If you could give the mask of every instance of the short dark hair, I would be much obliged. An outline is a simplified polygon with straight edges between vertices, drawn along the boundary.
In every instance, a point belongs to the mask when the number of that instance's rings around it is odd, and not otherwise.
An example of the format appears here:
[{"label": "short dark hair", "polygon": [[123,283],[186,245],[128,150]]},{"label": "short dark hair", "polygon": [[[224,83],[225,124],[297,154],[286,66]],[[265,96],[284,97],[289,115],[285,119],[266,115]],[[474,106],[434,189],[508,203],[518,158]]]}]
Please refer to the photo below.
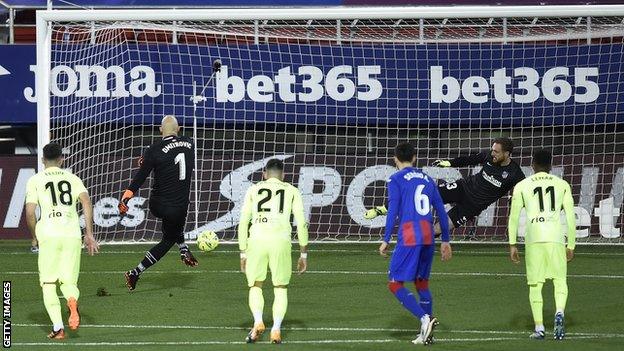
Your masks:
[{"label": "short dark hair", "polygon": [[278,171],[283,172],[284,168],[284,164],[282,160],[275,158],[273,158],[268,161],[265,167],[265,171]]},{"label": "short dark hair", "polygon": [[551,168],[552,160],[552,156],[551,152],[546,149],[542,148],[535,150],[532,156],[532,163],[536,166],[541,168],[550,170]]},{"label": "short dark hair", "polygon": [[394,156],[401,162],[412,162],[413,158],[416,154],[415,148],[409,143],[405,142],[401,143],[399,143],[395,148],[395,152]]},{"label": "short dark hair", "polygon": [[508,152],[511,154],[513,151],[514,145],[511,139],[506,137],[501,137],[494,139],[494,143],[496,144],[500,144],[503,150],[503,152]]},{"label": "short dark hair", "polygon": [[43,148],[43,155],[44,159],[50,161],[55,160],[61,157],[62,155],[62,147],[57,143],[52,143],[46,144]]}]

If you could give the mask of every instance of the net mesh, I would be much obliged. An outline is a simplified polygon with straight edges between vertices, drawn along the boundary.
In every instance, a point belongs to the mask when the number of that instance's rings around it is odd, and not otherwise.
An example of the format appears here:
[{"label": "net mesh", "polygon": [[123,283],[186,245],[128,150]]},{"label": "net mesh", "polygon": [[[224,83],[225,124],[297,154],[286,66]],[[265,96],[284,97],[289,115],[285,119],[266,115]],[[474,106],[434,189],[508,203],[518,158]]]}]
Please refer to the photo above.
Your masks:
[{"label": "net mesh", "polygon": [[[174,114],[183,126],[182,133],[196,138],[198,153],[198,202],[193,191],[186,228],[187,237],[192,239],[203,230],[215,230],[222,240],[234,240],[239,210],[246,187],[261,179],[261,168],[269,157],[280,157],[286,161],[286,179],[302,191],[312,239],[320,241],[377,241],[381,236],[386,217],[364,220],[364,209],[385,203],[385,180],[393,171],[391,156],[396,143],[410,140],[417,148],[417,165],[437,179],[449,181],[478,172],[478,168],[444,169],[428,167],[434,159],[445,159],[489,149],[495,136],[509,136],[516,144],[512,157],[523,166],[526,175],[531,174],[530,155],[537,146],[553,149],[554,171],[572,184],[579,226],[577,234],[582,241],[619,242],[624,175],[621,103],[624,22],[622,16],[565,18],[508,18],[368,20],[123,22],[118,21],[53,23],[51,79],[51,139],[67,147],[66,165],[85,181],[95,206],[96,235],[103,241],[139,242],[160,240],[160,222],[148,213],[149,181],[129,204],[129,215],[120,218],[116,202],[138,167],[137,160],[148,146],[160,138],[158,126],[163,115]],[[504,241],[509,199],[504,197],[484,211],[475,221],[453,232],[454,240]],[[212,64],[218,58],[224,66],[211,82]],[[205,87],[205,101],[195,105],[190,99]],[[192,128],[195,114],[198,127],[195,135]]]}]

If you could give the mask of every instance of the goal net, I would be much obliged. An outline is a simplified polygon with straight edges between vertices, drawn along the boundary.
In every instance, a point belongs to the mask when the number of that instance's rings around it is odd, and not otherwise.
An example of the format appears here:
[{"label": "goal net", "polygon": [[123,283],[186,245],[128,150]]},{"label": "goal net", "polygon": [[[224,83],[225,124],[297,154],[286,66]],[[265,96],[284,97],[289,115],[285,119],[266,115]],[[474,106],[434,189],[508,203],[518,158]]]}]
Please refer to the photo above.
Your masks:
[{"label": "goal net", "polygon": [[[204,230],[215,230],[223,240],[234,241],[242,198],[248,186],[261,179],[261,169],[268,158],[278,157],[286,161],[286,179],[302,191],[312,239],[319,241],[379,241],[386,218],[364,219],[365,209],[385,203],[385,179],[394,172],[392,157],[394,145],[407,140],[417,147],[417,165],[439,181],[450,181],[477,173],[480,167],[442,169],[430,167],[432,161],[489,150],[494,137],[508,136],[516,143],[512,156],[529,176],[531,151],[542,146],[554,151],[554,172],[572,183],[580,241],[621,243],[624,172],[624,79],[623,6],[547,7],[329,9],[126,11],[42,11],[38,28],[38,82],[40,145],[50,140],[60,142],[67,151],[65,164],[84,180],[94,201],[96,235],[104,242],[139,242],[160,240],[160,222],[148,213],[149,180],[130,202],[128,215],[120,218],[116,202],[138,168],[137,159],[150,144],[161,138],[158,127],[163,115],[174,114],[183,127],[181,133],[195,138],[199,156],[186,229],[188,240]],[[504,197],[485,210],[475,221],[452,233],[455,240],[505,241],[509,197]],[[212,73],[214,60],[223,62],[220,71]]]}]

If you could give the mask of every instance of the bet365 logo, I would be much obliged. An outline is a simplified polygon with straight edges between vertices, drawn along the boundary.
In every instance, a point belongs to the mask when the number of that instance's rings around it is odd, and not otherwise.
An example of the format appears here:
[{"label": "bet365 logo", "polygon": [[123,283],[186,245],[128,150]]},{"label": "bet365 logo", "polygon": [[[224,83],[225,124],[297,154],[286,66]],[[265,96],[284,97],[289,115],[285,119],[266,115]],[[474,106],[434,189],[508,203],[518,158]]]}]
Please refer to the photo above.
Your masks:
[{"label": "bet365 logo", "polygon": [[599,85],[597,83],[598,67],[577,67],[573,69],[566,67],[554,67],[545,71],[541,78],[538,71],[529,67],[521,67],[513,69],[513,76],[508,75],[508,68],[502,68],[495,70],[489,79],[481,76],[469,76],[462,81],[450,75],[444,77],[443,66],[430,66],[430,97],[432,103],[445,103],[450,104],[462,99],[473,104],[480,104],[489,102],[492,97],[497,102],[503,104],[512,102],[522,104],[534,103],[542,96],[551,103],[565,103],[573,99],[573,103],[590,103],[596,101],[600,93]]},{"label": "bet365 logo", "polygon": [[271,102],[275,101],[290,102],[313,102],[318,101],[326,95],[336,101],[346,101],[354,98],[361,101],[373,101],[381,97],[383,90],[382,84],[375,76],[381,73],[381,66],[354,66],[344,65],[336,66],[328,70],[326,74],[319,68],[314,66],[299,66],[295,75],[289,66],[278,70],[277,74],[272,77],[265,75],[255,75],[245,82],[241,77],[229,74],[228,66],[224,65],[216,76],[216,94],[217,102],[239,102],[244,99],[245,95],[254,102]]}]

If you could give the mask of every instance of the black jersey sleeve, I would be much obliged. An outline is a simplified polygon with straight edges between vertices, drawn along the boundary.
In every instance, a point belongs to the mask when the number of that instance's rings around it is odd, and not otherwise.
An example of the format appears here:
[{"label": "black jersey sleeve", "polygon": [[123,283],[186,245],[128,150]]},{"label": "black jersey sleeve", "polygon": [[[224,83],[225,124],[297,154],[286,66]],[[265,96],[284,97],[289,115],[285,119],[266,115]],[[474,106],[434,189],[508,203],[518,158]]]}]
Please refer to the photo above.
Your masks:
[{"label": "black jersey sleeve", "polygon": [[516,175],[514,186],[518,183],[526,178],[526,177],[522,170],[520,166],[518,166],[518,168],[517,177]]},{"label": "black jersey sleeve", "polygon": [[468,156],[461,156],[454,159],[450,161],[452,167],[457,167],[472,166],[479,165],[485,163],[488,159],[489,155],[489,151],[484,151],[477,154],[472,155]]},{"label": "black jersey sleeve", "polygon": [[136,193],[143,184],[151,172],[154,167],[154,162],[152,153],[151,148],[148,148],[144,154],[142,158],[143,158],[139,169],[133,178],[128,188],[128,189],[134,193]]}]

